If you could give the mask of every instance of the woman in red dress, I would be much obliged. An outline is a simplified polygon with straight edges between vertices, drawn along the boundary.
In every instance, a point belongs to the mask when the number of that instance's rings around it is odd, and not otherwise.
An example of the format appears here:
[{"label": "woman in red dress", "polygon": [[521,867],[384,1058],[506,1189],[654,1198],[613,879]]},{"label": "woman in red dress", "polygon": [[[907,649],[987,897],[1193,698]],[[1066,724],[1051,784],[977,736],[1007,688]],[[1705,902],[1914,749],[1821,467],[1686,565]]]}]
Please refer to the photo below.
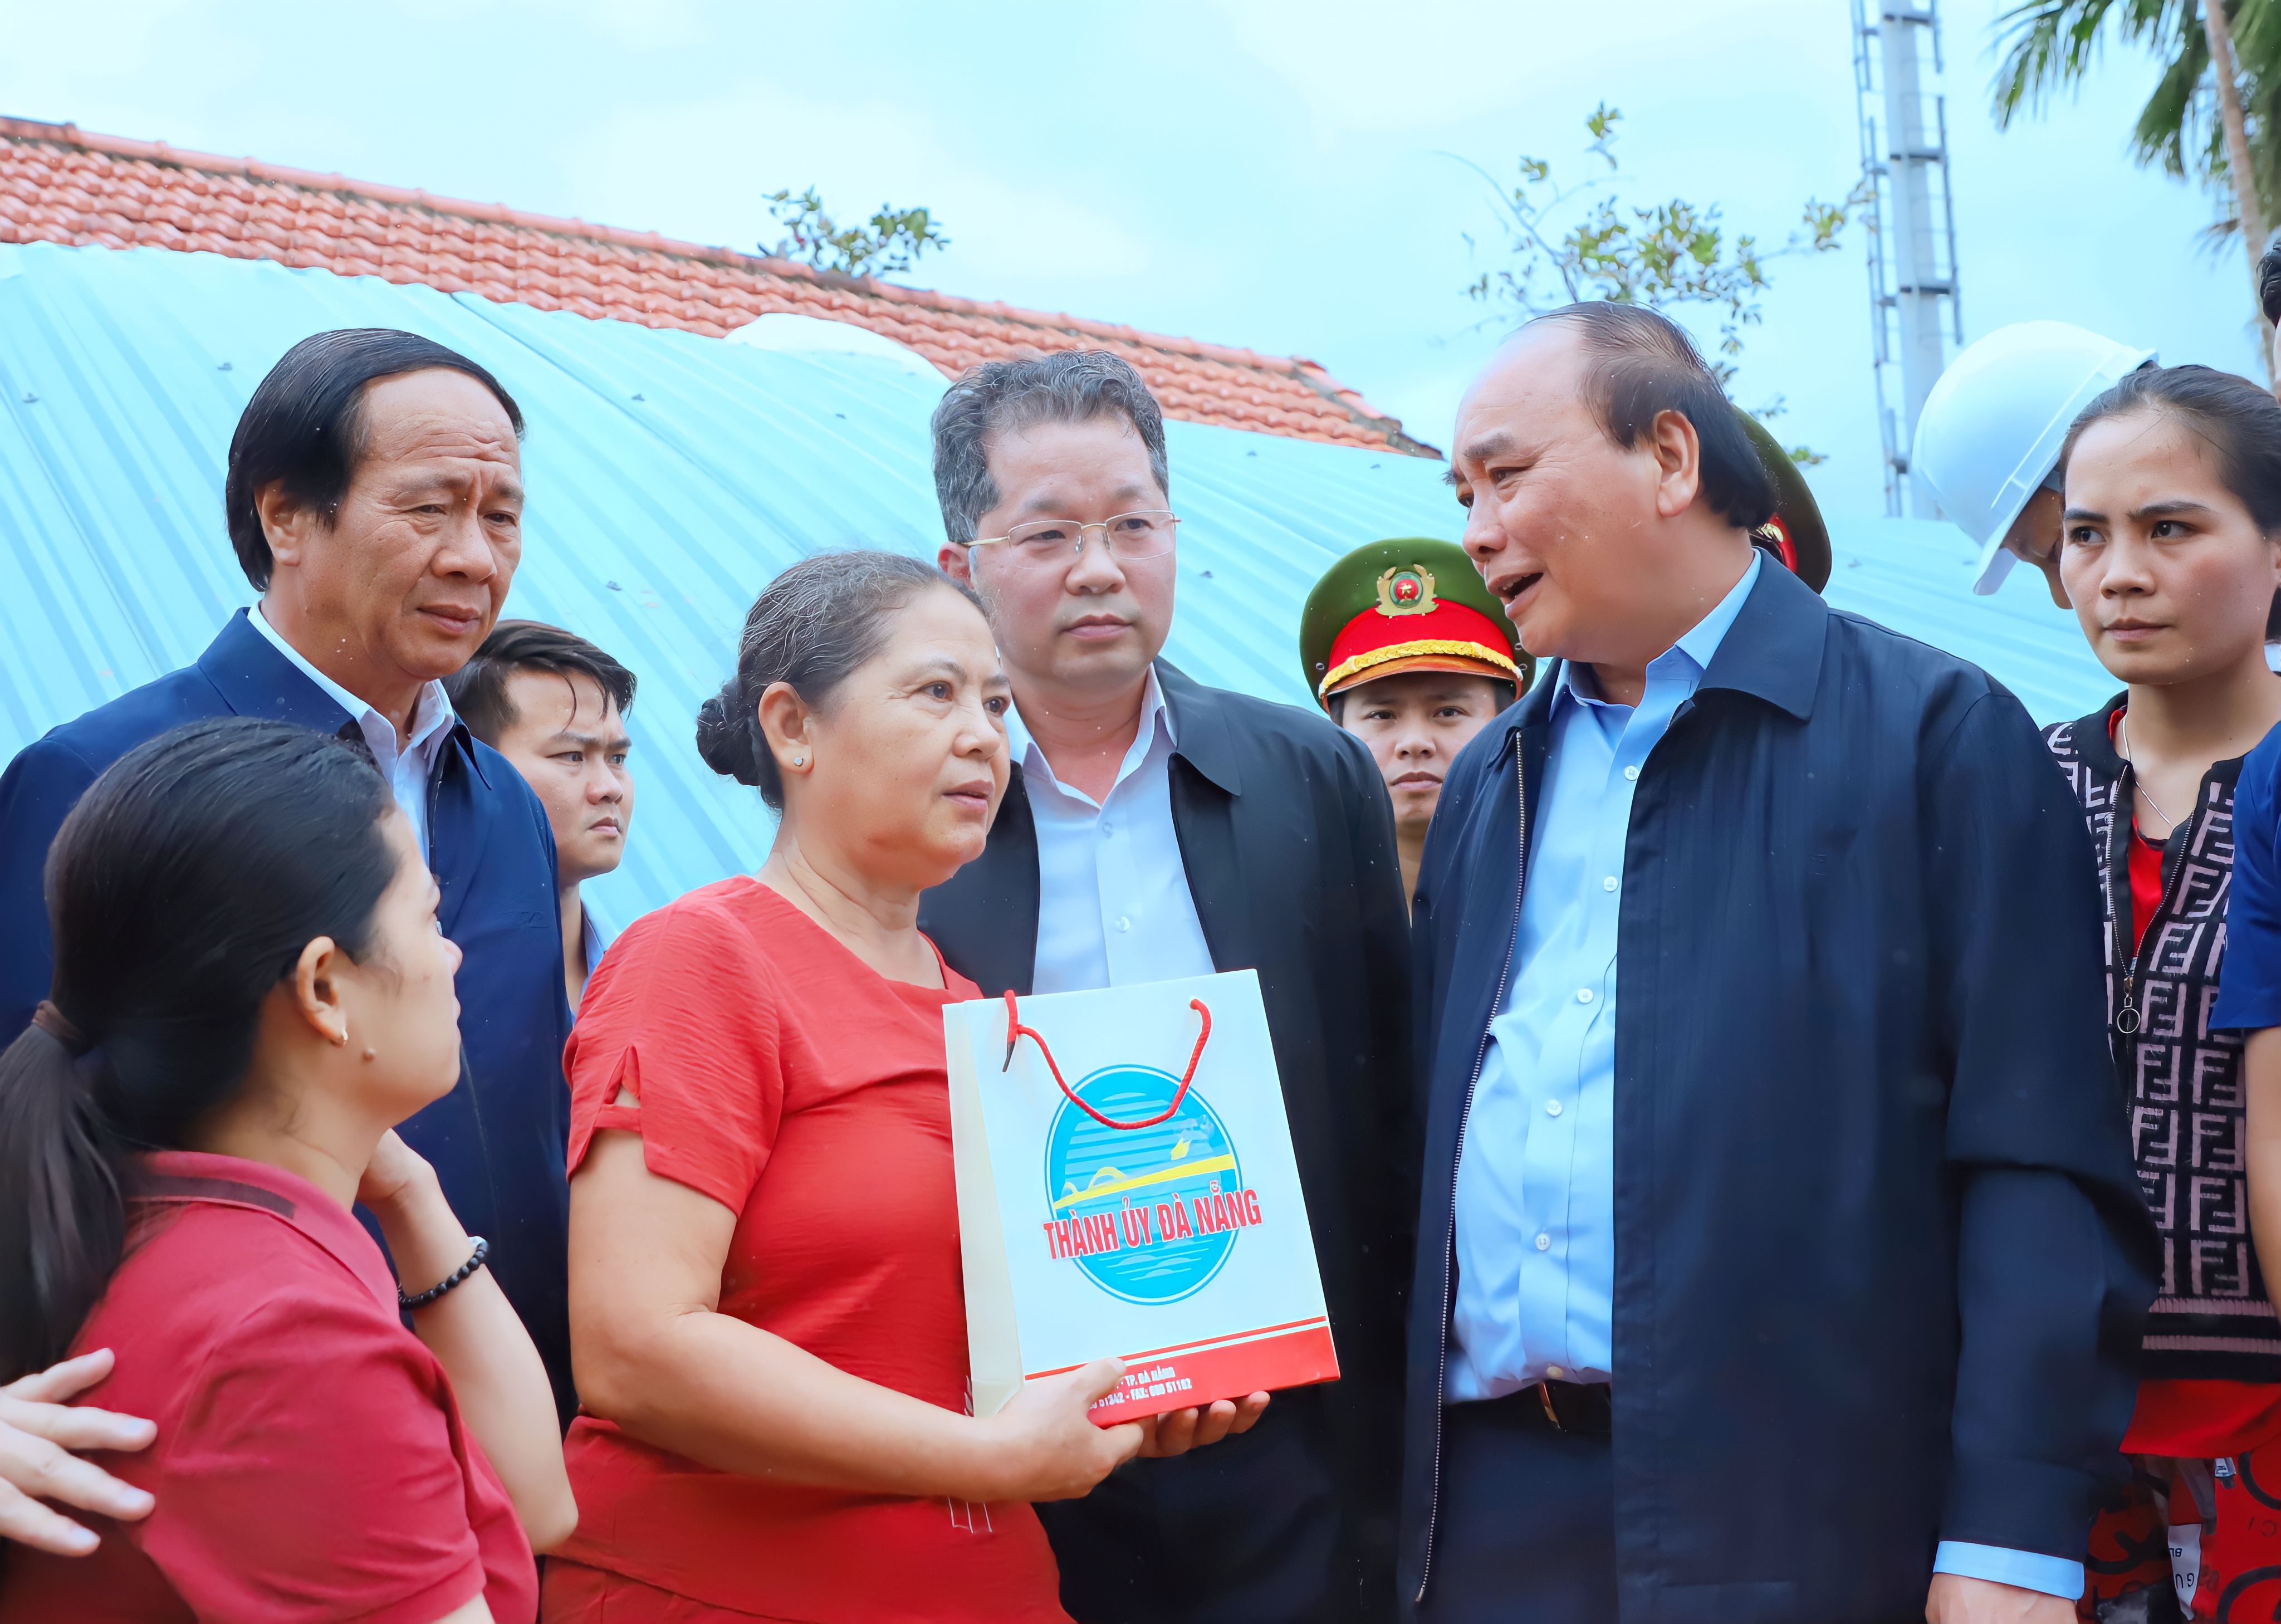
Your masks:
[{"label": "woman in red dress", "polygon": [[[370,756],[332,736],[276,722],[234,717],[193,723],[135,750],[99,777],[59,830],[47,871],[56,959],[51,999],[0,1059],[0,1383],[45,1367],[64,1352],[116,1355],[89,1399],[155,1421],[155,1443],[102,1464],[156,1502],[139,1521],[87,1519],[100,1541],[89,1556],[12,1549],[0,1564],[0,1620],[149,1624],[199,1619],[256,1624],[353,1618],[366,1624],[530,1624],[538,1603],[532,1551],[560,1540],[575,1520],[549,1386],[535,1348],[443,1197],[434,1172],[391,1129],[459,1082],[457,947],[437,929],[437,887]],[[377,1218],[397,1271],[350,1213],[359,1202]]]},{"label": "woman in red dress", "polygon": [[1036,1385],[996,1417],[971,1416],[941,1009],[981,994],[942,961],[915,924],[920,893],[979,853],[1008,779],[1007,687],[986,623],[970,595],[930,567],[892,554],[852,552],[806,560],[772,583],[747,619],[736,677],[699,717],[699,748],[715,769],[758,788],[783,821],[762,871],[700,889],[630,926],[590,983],[567,1058],[573,1094],[570,1289],[574,1358],[583,1409],[567,1445],[582,1527],[546,1571],[544,1616],[552,1620],[971,1620],[976,1624],[1063,1621],[1054,1559],[1029,1502],[1079,1496],[1144,1447],[1165,1453],[1250,1425],[1264,1399],[1141,1425],[1095,1427],[1086,1411],[1117,1380],[1113,1359]]}]

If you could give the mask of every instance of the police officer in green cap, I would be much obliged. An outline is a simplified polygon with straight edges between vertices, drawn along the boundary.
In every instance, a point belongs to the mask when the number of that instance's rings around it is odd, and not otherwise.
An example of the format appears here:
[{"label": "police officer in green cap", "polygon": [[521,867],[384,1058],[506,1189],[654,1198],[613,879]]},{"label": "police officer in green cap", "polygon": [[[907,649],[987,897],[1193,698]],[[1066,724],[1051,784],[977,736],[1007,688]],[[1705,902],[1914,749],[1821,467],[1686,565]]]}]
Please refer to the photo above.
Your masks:
[{"label": "police officer in green cap", "polygon": [[1426,837],[1449,765],[1464,745],[1527,687],[1534,662],[1515,646],[1508,621],[1462,549],[1448,541],[1406,537],[1370,543],[1344,555],[1321,577],[1307,599],[1301,624],[1301,653],[1308,685],[1333,719],[1370,747],[1393,800],[1405,900],[1414,893]]}]

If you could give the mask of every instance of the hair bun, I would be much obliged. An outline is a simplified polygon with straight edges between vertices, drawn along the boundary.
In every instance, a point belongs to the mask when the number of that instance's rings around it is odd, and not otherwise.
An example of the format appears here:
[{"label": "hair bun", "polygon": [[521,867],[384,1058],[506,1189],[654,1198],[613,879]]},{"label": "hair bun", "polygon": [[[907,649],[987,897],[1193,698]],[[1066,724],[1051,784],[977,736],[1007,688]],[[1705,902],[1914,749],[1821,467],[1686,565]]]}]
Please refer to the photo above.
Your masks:
[{"label": "hair bun", "polygon": [[735,706],[734,681],[701,704],[696,721],[696,744],[700,757],[714,771],[748,786],[759,787],[760,775],[754,754],[754,729]]}]

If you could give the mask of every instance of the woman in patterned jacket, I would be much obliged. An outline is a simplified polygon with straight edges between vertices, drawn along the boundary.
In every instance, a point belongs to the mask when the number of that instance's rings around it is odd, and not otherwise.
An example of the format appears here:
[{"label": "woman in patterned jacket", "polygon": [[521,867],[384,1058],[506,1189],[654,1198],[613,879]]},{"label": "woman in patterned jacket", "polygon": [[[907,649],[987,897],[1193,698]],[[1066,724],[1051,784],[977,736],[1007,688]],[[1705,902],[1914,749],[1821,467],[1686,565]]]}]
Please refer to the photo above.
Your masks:
[{"label": "woman in patterned jacket", "polygon": [[2281,719],[2281,681],[2266,666],[2263,633],[2281,574],[2281,403],[2247,382],[2200,366],[2136,371],[2093,401],[2075,422],[2061,458],[2066,477],[2061,576],[2095,655],[2127,688],[2087,717],[2048,729],[2045,739],[2084,808],[2106,894],[2110,1033],[2143,1188],[2161,1232],[2163,1278],[2145,1334],[2142,1388],[2124,1446],[2131,1480],[2093,1526],[2084,1617],[2127,1620],[2194,1618],[2271,1619],[2281,1596],[2281,1329],[2251,1244],[2239,1034],[2211,1029],[2233,857],[2232,801],[2243,759]]}]

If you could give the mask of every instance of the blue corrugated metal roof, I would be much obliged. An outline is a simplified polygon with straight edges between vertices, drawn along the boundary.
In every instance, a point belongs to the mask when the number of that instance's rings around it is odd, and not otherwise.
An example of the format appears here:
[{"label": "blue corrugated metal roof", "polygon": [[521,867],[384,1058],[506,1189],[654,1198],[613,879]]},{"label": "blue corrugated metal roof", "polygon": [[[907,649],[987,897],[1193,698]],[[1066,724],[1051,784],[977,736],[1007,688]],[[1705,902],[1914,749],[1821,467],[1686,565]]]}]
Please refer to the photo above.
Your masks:
[{"label": "blue corrugated metal roof", "polygon": [[[772,352],[379,281],[202,254],[0,244],[0,762],[53,724],[194,658],[228,613],[251,598],[222,531],[220,495],[228,437],[251,390],[291,342],[325,328],[387,325],[426,333],[491,367],[528,415],[526,549],[506,612],[567,625],[607,647],[640,676],[634,733],[640,798],[625,868],[590,890],[596,911],[613,925],[763,856],[770,826],[755,797],[706,770],[692,747],[692,717],[731,668],[736,634],[753,597],[782,566],[817,550],[870,545],[932,557],[940,537],[925,429],[938,391],[888,360]],[[1294,648],[1299,607],[1318,574],[1349,546],[1385,535],[1456,535],[1458,514],[1434,462],[1173,421],[1167,425],[1176,503],[1183,515],[1179,610],[1168,654],[1201,680],[1304,705]],[[1838,526],[1829,599],[1985,665],[2045,722],[2086,711],[2111,687],[2068,618],[2021,581],[1991,599],[1968,597],[1970,546],[1952,527],[1883,522]]]}]

